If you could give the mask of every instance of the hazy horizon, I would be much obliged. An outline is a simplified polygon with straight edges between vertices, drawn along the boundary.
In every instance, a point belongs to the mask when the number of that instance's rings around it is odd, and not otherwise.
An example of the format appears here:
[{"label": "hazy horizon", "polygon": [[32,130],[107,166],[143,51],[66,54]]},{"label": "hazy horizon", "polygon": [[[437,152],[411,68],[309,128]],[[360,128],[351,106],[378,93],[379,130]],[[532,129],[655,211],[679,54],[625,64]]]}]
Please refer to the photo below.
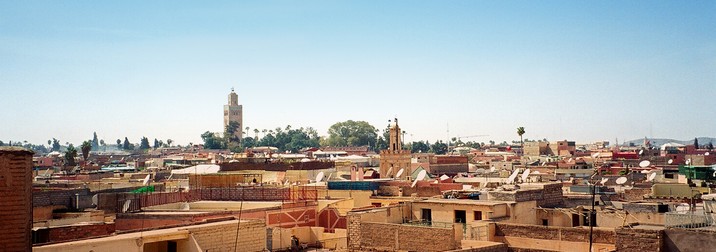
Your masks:
[{"label": "hazy horizon", "polygon": [[645,137],[684,140],[714,136],[716,85],[716,1],[593,2],[551,1],[400,1],[204,2],[160,1],[84,2],[25,1],[0,3],[0,112],[5,122],[0,125],[0,139],[45,144],[52,138],[76,144],[91,138],[94,131],[109,144],[126,137],[134,144],[142,137],[174,140],[175,144],[200,143],[203,131],[222,131],[223,107],[233,86],[243,107],[245,127],[264,129],[313,126],[322,136],[333,123],[347,120],[366,121],[381,130],[397,115],[407,141],[442,140],[457,136],[486,135],[490,136],[464,139],[478,142],[519,140],[515,128],[525,127],[525,139],[572,140],[582,143],[604,140],[621,142]]}]

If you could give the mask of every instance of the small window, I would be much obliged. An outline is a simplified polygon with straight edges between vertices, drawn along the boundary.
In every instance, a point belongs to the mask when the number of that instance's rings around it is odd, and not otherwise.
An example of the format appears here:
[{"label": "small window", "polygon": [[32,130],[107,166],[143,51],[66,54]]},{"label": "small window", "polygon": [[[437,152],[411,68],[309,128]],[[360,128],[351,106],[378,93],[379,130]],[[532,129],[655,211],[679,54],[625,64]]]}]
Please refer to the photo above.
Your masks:
[{"label": "small window", "polygon": [[482,220],[482,212],[480,211],[474,211],[474,220]]},{"label": "small window", "polygon": [[544,226],[548,226],[548,219],[542,219],[542,225]]}]

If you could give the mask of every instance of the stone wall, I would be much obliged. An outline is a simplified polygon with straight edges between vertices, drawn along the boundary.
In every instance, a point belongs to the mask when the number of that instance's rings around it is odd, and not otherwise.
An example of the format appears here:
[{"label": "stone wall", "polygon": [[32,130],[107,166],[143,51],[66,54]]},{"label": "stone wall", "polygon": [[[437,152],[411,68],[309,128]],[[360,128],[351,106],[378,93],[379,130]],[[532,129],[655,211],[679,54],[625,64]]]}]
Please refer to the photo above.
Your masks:
[{"label": "stone wall", "polygon": [[628,190],[624,190],[624,192],[622,195],[622,200],[627,201],[639,201],[644,199],[644,195],[650,195],[651,193],[651,188],[633,188]]},{"label": "stone wall", "polygon": [[74,203],[77,194],[81,195],[88,195],[90,191],[89,189],[71,189],[69,190],[60,190],[40,191],[36,191],[32,193],[33,201],[33,207],[50,206],[54,205],[57,206],[63,206],[69,209],[75,209]]},{"label": "stone wall", "polygon": [[488,199],[492,200],[521,202],[528,201],[536,201],[538,206],[543,207],[554,207],[563,205],[562,185],[559,183],[552,183],[550,184],[540,184],[534,185],[524,184],[522,189],[515,191],[490,191],[488,194]]},{"label": "stone wall", "polygon": [[710,251],[716,248],[716,234],[712,231],[701,231],[677,229],[668,229],[664,231],[664,251],[696,252]]},{"label": "stone wall", "polygon": [[507,245],[505,244],[494,244],[496,245],[487,246],[476,248],[469,248],[463,249],[451,250],[448,252],[508,252],[509,250]]},{"label": "stone wall", "polygon": [[616,243],[617,251],[644,252],[658,252],[665,251],[663,248],[664,234],[664,230],[655,230],[635,228],[617,228],[616,231],[617,236]]},{"label": "stone wall", "polygon": [[33,152],[17,147],[0,147],[0,203],[0,245],[0,250],[5,251],[30,251],[32,242],[31,230],[32,226],[32,203],[32,168],[33,164],[32,159]]},{"label": "stone wall", "polygon": [[452,228],[439,228],[420,226],[414,226],[398,224],[367,222],[361,222],[361,213],[357,212],[350,212],[348,215],[348,247],[349,251],[444,251],[458,248],[458,244],[455,240],[455,230]]},{"label": "stone wall", "polygon": [[[266,251],[266,227],[263,221],[255,220],[241,220],[240,225],[238,221],[224,222],[214,224],[209,224],[186,227],[190,232],[201,248],[206,251],[232,251],[236,247],[240,251]],[[236,232],[239,227],[239,236],[237,241]]]},{"label": "stone wall", "polygon": [[[533,225],[495,223],[495,236],[498,241],[506,241],[510,247],[510,251],[526,251],[525,248],[529,251],[551,250],[570,251],[570,246],[580,246],[588,248],[589,238],[589,229],[576,227],[556,227]],[[617,235],[614,231],[596,228],[593,231],[593,242],[597,248],[612,247],[617,240]],[[510,238],[516,238],[522,243],[518,244],[509,244]],[[571,247],[571,250],[577,250],[577,247]]]}]

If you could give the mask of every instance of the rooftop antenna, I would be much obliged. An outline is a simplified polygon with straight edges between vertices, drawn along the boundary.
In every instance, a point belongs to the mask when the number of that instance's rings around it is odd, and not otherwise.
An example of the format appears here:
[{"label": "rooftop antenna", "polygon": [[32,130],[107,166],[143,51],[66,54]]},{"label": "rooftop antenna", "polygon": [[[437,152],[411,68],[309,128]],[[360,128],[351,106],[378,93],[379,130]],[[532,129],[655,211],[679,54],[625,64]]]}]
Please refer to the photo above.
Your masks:
[{"label": "rooftop antenna", "polygon": [[650,163],[650,161],[648,160],[644,160],[640,162],[639,165],[642,169],[643,168],[649,167]]},{"label": "rooftop antenna", "polygon": [[400,176],[404,173],[404,169],[402,168],[397,172],[396,177],[396,178],[400,179]]},{"label": "rooftop antenna", "polygon": [[385,175],[386,177],[386,178],[391,176],[389,175],[391,175],[393,171],[393,167],[391,166]]},{"label": "rooftop antenna", "polygon": [[518,176],[519,170],[515,169],[511,175],[507,178],[507,184],[513,184],[517,176]]},{"label": "rooftop antenna", "polygon": [[413,182],[411,186],[413,188],[415,187],[418,181],[422,180],[426,177],[427,173],[425,170],[421,170],[417,176],[417,177]]},{"label": "rooftop antenna", "polygon": [[528,168],[529,169],[525,169],[521,176],[521,180],[523,184],[524,183],[527,181],[528,177],[530,174],[530,169]]}]

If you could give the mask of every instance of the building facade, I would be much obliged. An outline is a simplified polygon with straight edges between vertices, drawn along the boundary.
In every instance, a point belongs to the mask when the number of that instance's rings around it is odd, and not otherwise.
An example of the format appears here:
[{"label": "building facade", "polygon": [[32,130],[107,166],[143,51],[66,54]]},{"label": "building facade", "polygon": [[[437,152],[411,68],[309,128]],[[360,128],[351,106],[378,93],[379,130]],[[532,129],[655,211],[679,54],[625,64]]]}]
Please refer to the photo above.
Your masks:
[{"label": "building facade", "polygon": [[409,150],[402,149],[401,136],[402,132],[398,124],[397,117],[394,122],[390,126],[389,148],[386,150],[381,150],[380,155],[380,177],[387,178],[395,177],[402,168],[403,172],[400,177],[403,178],[407,178],[412,173],[411,166],[411,154]]}]

